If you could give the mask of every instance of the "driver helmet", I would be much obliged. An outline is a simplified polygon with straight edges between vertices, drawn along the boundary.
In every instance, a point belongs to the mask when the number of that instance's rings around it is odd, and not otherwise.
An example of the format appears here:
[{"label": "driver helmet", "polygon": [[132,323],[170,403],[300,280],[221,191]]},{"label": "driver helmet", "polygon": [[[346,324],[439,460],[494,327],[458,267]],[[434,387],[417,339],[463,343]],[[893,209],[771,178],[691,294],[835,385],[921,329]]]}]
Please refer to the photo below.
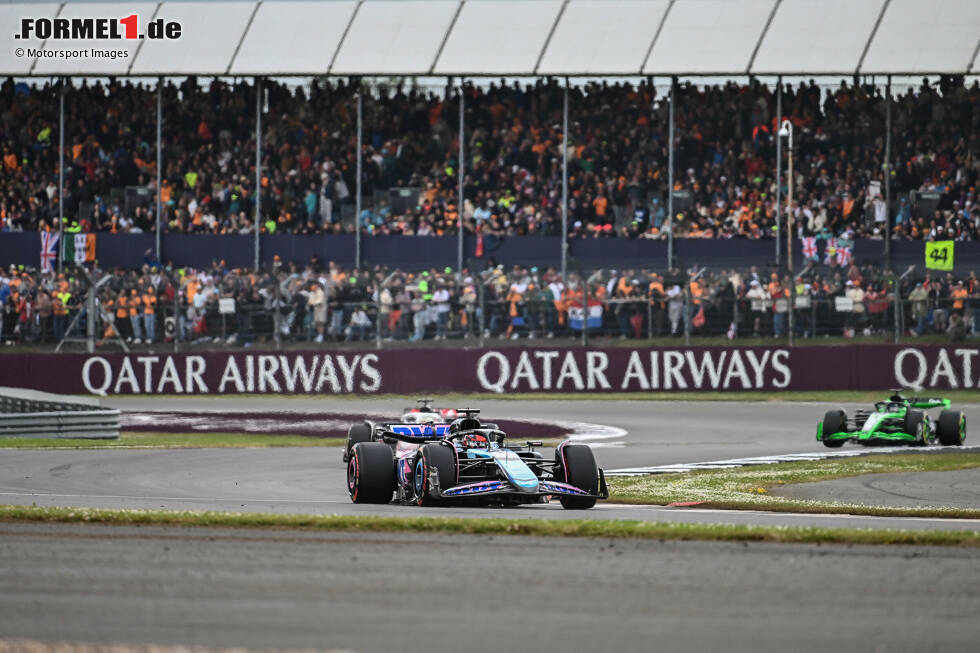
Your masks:
[{"label": "driver helmet", "polygon": [[489,444],[489,441],[487,437],[478,433],[469,433],[462,438],[461,443],[464,448],[487,448]]}]

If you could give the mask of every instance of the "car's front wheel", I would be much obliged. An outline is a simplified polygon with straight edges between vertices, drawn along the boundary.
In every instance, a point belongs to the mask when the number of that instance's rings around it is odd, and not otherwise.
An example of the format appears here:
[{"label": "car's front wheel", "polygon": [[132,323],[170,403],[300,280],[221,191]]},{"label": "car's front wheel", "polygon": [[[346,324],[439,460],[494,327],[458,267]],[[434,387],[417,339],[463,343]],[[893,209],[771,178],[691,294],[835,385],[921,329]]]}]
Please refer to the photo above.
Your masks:
[{"label": "car's front wheel", "polygon": [[826,412],[822,424],[822,431],[823,443],[826,447],[833,448],[840,448],[846,441],[842,439],[834,440],[827,439],[829,435],[836,433],[842,432],[846,430],[846,416],[843,410],[837,409]]},{"label": "car's front wheel", "polygon": [[422,446],[416,457],[414,465],[413,485],[416,505],[429,506],[440,505],[440,499],[431,495],[430,478],[432,471],[436,471],[440,489],[444,490],[456,485],[457,475],[457,467],[456,454],[451,445],[447,444],[430,443]]},{"label": "car's front wheel", "polygon": [[940,413],[937,423],[936,430],[936,435],[940,443],[945,446],[958,446],[963,444],[966,434],[966,416],[960,411],[945,410]]},{"label": "car's front wheel", "polygon": [[922,411],[914,410],[908,410],[906,414],[904,428],[905,432],[915,437],[915,444],[919,446],[925,446],[927,443],[927,428],[925,420],[925,415]]},{"label": "car's front wheel", "polygon": [[[577,444],[562,444],[556,451],[556,478],[594,495],[599,493],[599,470],[593,452],[589,446]],[[579,510],[592,508],[596,503],[596,497],[582,497],[563,495],[559,499],[564,509],[575,509]]]}]

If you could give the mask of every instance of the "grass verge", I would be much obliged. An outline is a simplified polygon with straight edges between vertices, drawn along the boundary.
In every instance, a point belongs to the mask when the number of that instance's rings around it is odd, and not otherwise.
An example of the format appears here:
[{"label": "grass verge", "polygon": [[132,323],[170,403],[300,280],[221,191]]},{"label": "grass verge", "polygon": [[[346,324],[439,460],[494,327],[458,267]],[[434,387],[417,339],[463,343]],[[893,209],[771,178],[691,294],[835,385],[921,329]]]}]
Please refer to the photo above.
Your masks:
[{"label": "grass verge", "polygon": [[658,523],[618,520],[544,520],[488,518],[352,516],[336,515],[278,515],[274,514],[53,508],[14,506],[0,506],[0,522],[82,523],[133,526],[192,527],[252,529],[284,529],[341,532],[413,532],[417,533],[622,538],[656,540],[697,540],[755,542],[868,544],[881,545],[927,545],[980,547],[980,531],[913,531],[870,529],[844,529],[748,526],[677,523]]},{"label": "grass verge", "polygon": [[774,487],[876,473],[952,471],[980,467],[980,454],[950,453],[924,455],[918,454],[893,454],[751,466],[742,468],[698,471],[637,477],[613,477],[608,479],[611,502],[631,504],[654,504],[665,505],[677,502],[701,502],[699,507],[747,510],[814,513],[842,513],[873,516],[955,518],[980,519],[980,510],[925,507],[890,507],[806,500],[774,496],[769,492]]},{"label": "grass verge", "polygon": [[174,433],[127,432],[123,431],[117,440],[54,439],[48,438],[0,438],[0,448],[86,449],[149,448],[233,448],[292,447],[342,447],[346,441],[342,438],[318,438],[295,435],[269,435],[249,433],[206,433],[200,432]]}]

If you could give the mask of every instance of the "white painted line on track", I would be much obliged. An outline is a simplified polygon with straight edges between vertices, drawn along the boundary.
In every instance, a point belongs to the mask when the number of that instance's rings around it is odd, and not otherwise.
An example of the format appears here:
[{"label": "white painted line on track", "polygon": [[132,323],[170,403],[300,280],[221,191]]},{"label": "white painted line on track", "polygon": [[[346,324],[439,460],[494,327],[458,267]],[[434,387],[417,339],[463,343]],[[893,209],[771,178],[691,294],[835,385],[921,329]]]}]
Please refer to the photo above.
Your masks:
[{"label": "white painted line on track", "polygon": [[610,441],[623,438],[627,435],[627,431],[621,428],[592,423],[564,421],[556,421],[549,423],[570,431],[567,439],[573,442],[587,444],[594,448],[609,447],[622,447],[626,443]]},{"label": "white painted line on track", "polygon": [[775,455],[689,463],[679,463],[656,466],[622,468],[603,471],[608,476],[634,476],[684,472],[709,469],[721,469],[788,462],[813,461],[891,453],[901,453],[924,454],[944,452],[951,453],[980,453],[980,446],[964,447],[936,447],[916,448],[903,446],[901,447],[879,447],[856,450],[802,453]]}]

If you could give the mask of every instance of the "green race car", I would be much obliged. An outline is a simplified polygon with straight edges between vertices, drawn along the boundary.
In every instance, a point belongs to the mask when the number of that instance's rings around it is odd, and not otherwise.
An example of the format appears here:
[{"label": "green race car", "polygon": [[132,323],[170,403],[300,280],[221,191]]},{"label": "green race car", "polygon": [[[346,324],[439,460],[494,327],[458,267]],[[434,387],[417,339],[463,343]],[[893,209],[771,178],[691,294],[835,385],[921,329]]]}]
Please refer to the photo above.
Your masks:
[{"label": "green race car", "polygon": [[[949,410],[951,402],[947,399],[937,398],[904,397],[901,390],[893,390],[888,400],[875,403],[873,410],[858,410],[850,421],[842,408],[827,411],[821,423],[817,425],[816,439],[828,447],[837,448],[849,441],[864,445],[902,445],[925,446],[937,443],[948,446],[962,445],[966,436],[966,417],[961,411]],[[937,408],[943,408],[936,420],[932,420],[924,411]]]}]

